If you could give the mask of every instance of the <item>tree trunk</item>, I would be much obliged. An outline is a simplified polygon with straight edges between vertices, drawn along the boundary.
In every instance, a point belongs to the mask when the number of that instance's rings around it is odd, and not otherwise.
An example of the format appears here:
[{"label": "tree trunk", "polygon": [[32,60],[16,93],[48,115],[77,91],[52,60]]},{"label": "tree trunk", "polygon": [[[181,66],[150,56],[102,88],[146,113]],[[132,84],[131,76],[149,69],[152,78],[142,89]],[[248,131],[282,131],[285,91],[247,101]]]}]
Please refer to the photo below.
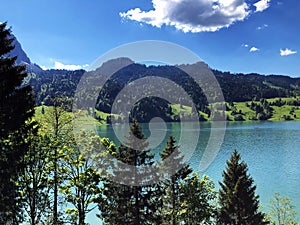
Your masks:
[{"label": "tree trunk", "polygon": [[84,204],[84,197],[82,197],[81,201],[79,198],[78,203],[78,210],[79,216],[78,214],[79,218],[79,225],[85,225],[85,219]]},{"label": "tree trunk", "polygon": [[[53,215],[53,225],[57,225],[58,223],[58,182],[57,165],[58,161],[57,150],[57,146],[55,146],[54,153],[54,198]],[[55,114],[55,126],[54,128],[56,142],[58,140],[59,124],[59,119],[58,110],[56,106],[54,106]]]},{"label": "tree trunk", "polygon": [[134,188],[135,204],[135,223],[133,224],[138,225],[140,225],[140,216],[139,207],[140,209],[139,203],[140,205],[139,200],[138,191],[138,187],[135,186]]},{"label": "tree trunk", "polygon": [[175,179],[173,175],[171,179],[172,179],[171,183],[172,181],[172,225],[176,225],[176,201],[175,197],[176,199],[175,192]]},{"label": "tree trunk", "polygon": [[33,176],[33,191],[32,202],[30,215],[31,219],[31,225],[35,225],[36,223],[36,180],[34,174]]},{"label": "tree trunk", "polygon": [[56,225],[58,224],[58,208],[57,210],[58,204],[58,186],[57,169],[57,151],[55,148],[55,152],[54,167],[54,197],[53,214],[53,224]]}]

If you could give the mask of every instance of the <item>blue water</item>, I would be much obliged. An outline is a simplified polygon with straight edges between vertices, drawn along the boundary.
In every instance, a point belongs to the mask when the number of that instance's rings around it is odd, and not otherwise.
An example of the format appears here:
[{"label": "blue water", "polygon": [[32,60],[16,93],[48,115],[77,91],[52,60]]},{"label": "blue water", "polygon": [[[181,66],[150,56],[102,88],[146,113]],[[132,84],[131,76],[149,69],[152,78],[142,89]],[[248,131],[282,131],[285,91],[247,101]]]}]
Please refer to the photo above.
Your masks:
[{"label": "blue water", "polygon": [[[294,206],[299,217],[300,213],[300,125],[299,121],[291,121],[287,122],[227,122],[224,139],[215,158],[205,171],[199,171],[199,164],[204,151],[207,145],[209,136],[211,133],[211,123],[200,123],[200,136],[198,144],[193,155],[189,161],[193,169],[203,174],[204,173],[211,177],[218,188],[218,181],[222,181],[222,172],[226,167],[226,162],[235,148],[241,153],[242,158],[247,164],[251,175],[257,187],[256,193],[260,196],[260,202],[263,210],[267,212],[269,208],[269,203],[274,193],[278,192],[283,196],[292,199]],[[166,145],[166,141],[169,135],[173,135],[178,141],[182,132],[190,135],[191,139],[184,143],[184,150],[189,150],[189,143],[192,143],[195,138],[195,134],[198,128],[192,123],[185,123],[183,127],[178,123],[167,123],[165,127],[154,126],[150,133],[147,124],[142,124],[144,133],[148,136],[152,136],[152,141],[156,139],[160,141],[156,149],[156,153]],[[111,126],[106,125],[99,127],[99,133],[101,137],[108,137],[118,144],[120,143]],[[122,132],[126,132],[124,125],[119,125],[118,129]],[[165,136],[161,135],[166,132]]]}]

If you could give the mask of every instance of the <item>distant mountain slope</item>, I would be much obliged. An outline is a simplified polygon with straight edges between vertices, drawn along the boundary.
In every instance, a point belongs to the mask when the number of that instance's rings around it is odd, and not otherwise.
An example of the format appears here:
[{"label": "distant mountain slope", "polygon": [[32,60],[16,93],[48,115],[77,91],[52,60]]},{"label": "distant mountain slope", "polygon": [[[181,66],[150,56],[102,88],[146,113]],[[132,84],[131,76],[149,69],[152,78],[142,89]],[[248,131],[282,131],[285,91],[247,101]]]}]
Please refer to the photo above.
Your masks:
[{"label": "distant mountain slope", "polygon": [[15,36],[11,36],[11,38],[14,38],[13,44],[15,47],[9,54],[10,57],[14,57],[17,56],[17,58],[16,62],[19,66],[21,64],[26,65],[27,70],[31,72],[40,72],[43,70],[37,65],[32,63],[27,55],[24,50],[23,50],[21,45]]},{"label": "distant mountain slope", "polygon": [[[300,78],[293,78],[286,76],[275,75],[243,74],[233,74],[229,72],[222,72],[214,69],[213,71],[222,89],[226,101],[230,102],[233,101],[246,101],[254,99],[279,97],[287,97],[300,94]],[[158,76],[170,79],[182,86],[187,90],[189,85],[191,94],[193,94],[195,99],[199,98],[203,98],[201,91],[197,89],[194,82],[182,71],[178,68],[173,66],[152,66],[148,67],[144,65],[134,63],[116,72],[112,78],[105,87],[107,92],[107,96],[115,97],[118,92],[128,83],[136,79],[148,76]],[[65,94],[71,97],[81,77],[85,71],[81,70],[77,71],[57,70],[48,70],[46,71],[40,71],[30,76],[30,78],[26,81],[33,86],[38,96],[53,96],[55,92],[63,95]],[[103,64],[103,67],[98,69],[95,73],[107,72],[109,68],[114,68],[116,61],[112,60]],[[195,67],[195,73],[200,69],[199,65],[193,64],[195,65],[187,65],[190,67]],[[38,105],[43,101],[46,102],[43,98],[38,98]],[[40,95],[42,91],[44,95]],[[112,101],[113,99],[107,100]]]},{"label": "distant mountain slope", "polygon": [[83,70],[72,71],[64,70],[46,70],[44,71],[42,70],[35,73],[34,72],[30,72],[24,83],[32,86],[35,93],[37,105],[41,105],[42,103],[46,105],[52,105],[51,100],[56,96],[64,96],[68,97],[73,98],[78,83],[85,71]]},{"label": "distant mountain slope", "polygon": [[[188,71],[201,80],[203,86],[209,89],[212,84],[205,77],[208,66],[204,62],[199,62],[195,64],[174,66],[147,66],[135,63],[131,60],[127,58],[119,58],[103,63],[103,65],[94,71],[88,72],[91,77],[96,76],[98,80],[105,74],[114,74],[100,92],[96,107],[98,110],[109,113],[115,98],[122,89],[128,84],[137,79],[149,76],[155,76],[165,78],[174,82],[185,90],[193,100],[198,110],[209,114],[208,102],[205,96],[192,78],[184,71]],[[288,97],[300,95],[300,78],[293,78],[286,76],[275,75],[245,74],[233,74],[229,72],[223,72],[216,70],[212,70],[221,87],[224,97],[227,102],[237,102],[248,101],[254,99],[281,97]],[[39,66],[32,63],[29,58],[23,50],[20,43],[15,39],[14,43],[15,48],[10,54],[10,56],[18,56],[17,63],[26,65],[29,75],[25,81],[25,84],[29,84],[33,86],[36,96],[38,106],[43,103],[47,105],[51,105],[51,98],[58,96],[65,96],[73,98],[78,83],[86,71],[82,70],[75,71],[59,70],[50,70],[44,71]],[[165,100],[156,98],[149,98],[137,103],[135,107],[143,113],[134,115],[140,117],[144,121],[155,115],[161,114],[170,119],[171,109]],[[177,95],[177,99],[183,106],[186,101]],[[141,88],[146,91],[149,84],[143,84]],[[166,88],[165,93],[172,95],[171,89]],[[213,91],[211,94],[217,102],[220,96],[214,96]],[[130,96],[124,96],[123,100],[129,101]],[[137,109],[132,111],[137,114]],[[123,67],[122,69],[115,69]]]},{"label": "distant mountain slope", "polygon": [[[149,66],[133,63],[129,60],[121,59],[116,59],[104,63],[103,66],[94,71],[88,73],[92,80],[95,75],[99,80],[103,74],[114,73],[99,94],[99,97],[95,108],[100,111],[110,113],[113,102],[120,91],[128,84],[137,79],[149,76],[157,76],[171,80],[183,88],[191,97],[198,110],[209,114],[209,110],[208,103],[202,91],[191,77],[181,70],[180,67],[193,72],[197,76],[205,76],[205,74],[198,72],[203,70],[207,65],[201,62],[196,64],[188,65],[184,65],[176,67],[172,66]],[[281,97],[288,97],[300,95],[300,78],[293,78],[285,76],[273,75],[268,76],[256,74],[235,74],[213,70],[223,92],[226,102],[237,102],[248,101],[254,99]],[[51,104],[50,99],[57,95],[64,96],[73,97],[78,83],[85,72],[84,70],[73,71],[59,70],[49,70],[31,74],[27,82],[33,86],[36,93],[38,105],[43,102],[47,105]],[[165,100],[156,98],[149,98],[138,102],[132,112],[134,117],[138,117],[142,121],[149,121],[153,116],[160,116],[167,120],[171,118],[172,110]],[[116,72],[114,68],[122,62],[128,65]],[[164,94],[172,95],[171,89],[157,90],[158,91],[164,91]],[[178,96],[177,100],[184,106],[186,101]],[[150,85],[145,83],[140,88],[145,91]],[[123,101],[130,101],[131,96],[123,96]],[[202,79],[204,86],[209,87],[210,83]],[[83,93],[82,97],[87,98],[91,98]],[[217,102],[218,96],[214,96]]]},{"label": "distant mountain slope", "polygon": [[216,77],[219,82],[221,87],[226,101],[237,101],[237,102],[250,100],[254,98],[260,99],[261,98],[287,97],[288,97],[300,94],[300,78],[292,78],[287,76],[275,75],[268,75],[268,76],[257,74],[251,73],[253,74],[233,74],[229,72],[224,72],[213,70]]},{"label": "distant mountain slope", "polygon": [[31,64],[31,62],[27,55],[22,48],[21,45],[16,38],[17,37],[11,36],[11,38],[14,38],[13,44],[15,47],[10,53],[9,55],[12,57],[18,56],[16,57],[18,57],[16,61],[17,65],[18,64],[24,63]]}]

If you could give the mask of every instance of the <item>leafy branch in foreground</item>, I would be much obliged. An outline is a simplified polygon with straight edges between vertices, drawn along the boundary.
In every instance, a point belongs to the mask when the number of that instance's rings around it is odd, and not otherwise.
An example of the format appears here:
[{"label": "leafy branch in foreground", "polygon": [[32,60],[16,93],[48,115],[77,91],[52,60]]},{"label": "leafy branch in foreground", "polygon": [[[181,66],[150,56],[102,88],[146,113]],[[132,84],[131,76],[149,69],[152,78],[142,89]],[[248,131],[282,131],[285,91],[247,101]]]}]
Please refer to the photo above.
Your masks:
[{"label": "leafy branch in foreground", "polygon": [[282,197],[279,193],[275,193],[273,197],[270,202],[270,215],[273,220],[273,224],[284,225],[291,225],[296,224],[295,219],[296,214],[295,210],[295,206],[292,205],[292,203],[291,199],[284,197]]},{"label": "leafy branch in foreground", "polygon": [[[79,225],[85,225],[86,215],[98,206],[94,203],[101,198],[102,190],[99,183],[103,181],[103,177],[101,173],[101,168],[96,168],[93,163],[93,158],[88,157],[96,151],[103,155],[108,153],[105,147],[98,149],[101,145],[101,139],[96,134],[83,131],[76,136],[76,142],[73,147],[64,146],[61,151],[64,155],[64,159],[62,164],[61,171],[64,175],[64,181],[60,187],[60,191],[66,199],[74,208],[67,208],[65,212],[71,216],[71,221]],[[104,156],[99,156],[98,160]],[[98,161],[97,163],[102,164]]]},{"label": "leafy branch in foreground", "polygon": [[35,225],[40,224],[46,221],[50,214],[50,206],[51,202],[50,193],[51,186],[48,181],[51,172],[50,170],[50,156],[49,147],[51,141],[48,136],[40,134],[30,134],[29,149],[23,160],[27,162],[24,173],[19,178],[19,183],[21,190],[20,192],[25,205],[24,206],[24,210],[28,216],[28,221],[31,225]]}]

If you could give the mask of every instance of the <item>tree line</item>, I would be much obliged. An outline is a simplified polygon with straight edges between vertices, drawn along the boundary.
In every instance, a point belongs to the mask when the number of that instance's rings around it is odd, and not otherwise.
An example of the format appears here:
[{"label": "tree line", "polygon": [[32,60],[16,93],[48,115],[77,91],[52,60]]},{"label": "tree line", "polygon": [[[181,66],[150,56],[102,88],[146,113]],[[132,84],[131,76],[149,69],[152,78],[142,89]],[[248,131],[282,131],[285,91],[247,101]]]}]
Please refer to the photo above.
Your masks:
[{"label": "tree line", "polygon": [[[121,58],[108,61],[95,71],[87,72],[83,70],[72,71],[62,70],[50,70],[33,73],[26,77],[25,82],[33,87],[35,94],[37,105],[51,105],[51,99],[58,95],[65,96],[73,98],[78,84],[84,74],[91,79],[95,77],[101,78],[110,68],[114,68],[124,64],[123,68],[114,73],[104,86],[95,105],[95,109],[102,112],[110,113],[114,101],[116,97],[124,87],[138,79],[150,76],[154,76],[170,80],[184,89],[184,90],[192,100],[198,112],[202,112],[210,116],[211,111],[208,104],[208,100],[196,83],[185,71],[189,71],[199,77],[201,77],[201,84],[205,89],[208,95],[213,100],[209,102],[218,102],[220,92],[216,94],[211,86],[211,82],[201,70],[208,66],[203,63],[190,65],[170,66],[148,66],[135,63],[128,59]],[[223,72],[216,70],[212,70],[216,78],[219,83],[226,102],[239,102],[250,101],[254,99],[266,99],[278,97],[292,97],[300,95],[300,78],[292,78],[287,76],[271,75],[267,76],[256,74],[235,74],[228,72]],[[142,122],[148,122],[152,115],[158,115],[168,121],[177,121],[177,117],[170,109],[170,103],[163,99],[150,97],[137,102],[133,108],[131,117],[137,119]],[[180,95],[176,96],[175,92],[165,84],[165,88],[156,90],[158,94],[163,92],[164,96],[173,96],[178,104],[186,104],[187,100]],[[82,92],[81,97],[87,102],[93,101],[92,95]],[[131,97],[123,93],[121,100],[123,104],[130,102]],[[143,90],[148,90],[152,84],[146,83],[139,86]],[[268,114],[262,113],[259,118],[265,119],[268,118]],[[242,119],[242,115],[238,115],[237,120]],[[126,114],[118,118],[127,117]],[[90,112],[93,117],[95,112]]]},{"label": "tree line", "polygon": [[[201,176],[192,170],[188,164],[183,163],[182,149],[176,144],[176,140],[171,136],[162,152],[158,164],[170,156],[172,164],[168,164],[161,167],[165,176],[163,180],[154,184],[134,185],[134,180],[142,174],[147,174],[151,177],[157,175],[147,170],[148,166],[155,163],[153,154],[138,122],[134,120],[130,128],[131,132],[127,139],[127,144],[117,146],[108,139],[99,137],[96,133],[84,131],[74,134],[72,123],[73,117],[70,113],[70,98],[55,98],[50,101],[52,106],[35,113],[34,95],[31,86],[21,86],[27,74],[24,66],[15,65],[16,58],[11,58],[6,55],[13,49],[10,29],[3,22],[0,26],[0,83],[1,87],[0,142],[0,223],[5,225],[26,223],[31,225],[46,224],[67,224],[86,225],[86,214],[97,208],[99,212],[98,217],[106,224],[130,224],[134,225],[147,224],[240,224],[255,225],[272,223],[273,219],[259,210],[259,199],[254,182],[248,171],[248,167],[237,151],[233,152],[223,173],[223,179],[220,183],[220,191],[216,190],[213,181],[205,175]],[[272,211],[278,224],[293,224],[293,209],[290,201],[277,194],[274,199]],[[136,167],[134,174],[128,174],[124,177],[124,184],[113,182],[113,178],[119,177],[125,172],[121,166],[125,164]],[[112,156],[117,160],[112,162],[105,160],[107,156]],[[111,168],[112,174],[107,171],[100,168]],[[136,137],[141,141],[136,146]],[[95,166],[95,160],[100,166]],[[33,117],[34,113],[39,116]]]}]

